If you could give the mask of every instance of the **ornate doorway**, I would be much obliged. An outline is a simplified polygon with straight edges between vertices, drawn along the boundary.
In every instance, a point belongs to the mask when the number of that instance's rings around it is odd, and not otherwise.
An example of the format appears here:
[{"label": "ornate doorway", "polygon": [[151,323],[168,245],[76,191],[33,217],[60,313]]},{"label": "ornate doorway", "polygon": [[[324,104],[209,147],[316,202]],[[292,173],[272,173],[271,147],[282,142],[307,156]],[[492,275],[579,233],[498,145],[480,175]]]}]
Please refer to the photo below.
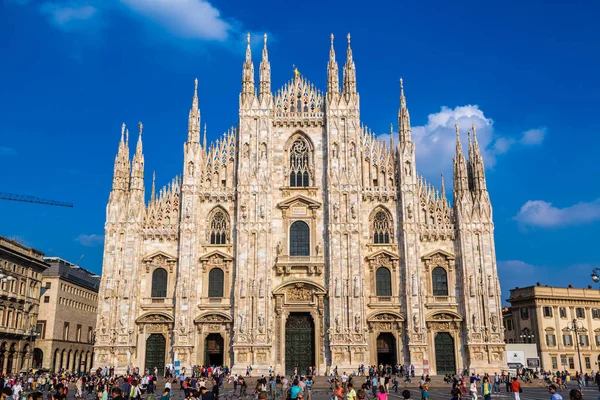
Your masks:
[{"label": "ornate doorway", "polygon": [[146,341],[146,346],[145,369],[152,369],[157,368],[160,374],[164,373],[165,367],[165,360],[166,342],[165,337],[161,334],[157,334],[155,333],[150,335]]},{"label": "ornate doorway", "polygon": [[205,342],[205,356],[204,358],[206,365],[217,366],[222,366],[224,361],[224,341],[223,337],[219,334],[215,333],[211,333],[206,337]]},{"label": "ornate doorway", "polygon": [[384,366],[388,365],[393,366],[397,363],[396,354],[396,339],[392,333],[388,332],[378,334],[380,335],[377,338],[377,365],[382,365]]},{"label": "ornate doorway", "polygon": [[446,332],[438,332],[435,337],[435,349],[436,371],[438,375],[452,374],[456,374],[456,364],[454,350],[454,340],[450,333]]},{"label": "ornate doorway", "polygon": [[293,373],[295,367],[298,367],[298,373],[305,373],[309,366],[315,365],[315,328],[313,319],[309,313],[295,313],[291,313],[286,321],[285,332],[285,371],[288,375]]}]

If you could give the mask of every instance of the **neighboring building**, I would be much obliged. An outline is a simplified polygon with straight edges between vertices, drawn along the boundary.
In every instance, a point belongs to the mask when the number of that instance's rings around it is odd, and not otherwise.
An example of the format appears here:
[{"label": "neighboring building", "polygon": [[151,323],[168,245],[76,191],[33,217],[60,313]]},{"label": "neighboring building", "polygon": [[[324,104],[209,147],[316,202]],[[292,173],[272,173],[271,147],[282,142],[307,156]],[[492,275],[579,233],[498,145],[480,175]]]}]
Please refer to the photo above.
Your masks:
[{"label": "neighboring building", "polygon": [[89,371],[92,365],[94,333],[97,317],[98,291],[101,277],[93,273],[57,257],[48,257],[44,260],[51,266],[43,274],[42,284],[45,290],[42,296],[43,301],[40,306],[40,317],[37,323],[38,338],[36,342],[36,352],[39,348],[41,356],[41,367],[54,371],[62,369],[69,371]]},{"label": "neighboring building", "polygon": [[0,236],[0,373],[14,373],[31,367],[34,362],[31,350],[33,348],[32,343],[35,338],[35,328],[38,320],[42,274],[49,266],[44,261],[44,253],[7,238]]},{"label": "neighboring building", "polygon": [[586,289],[574,288],[570,286],[566,288],[543,286],[539,285],[512,289],[508,301],[512,305],[503,312],[505,332],[505,339],[507,343],[535,343],[538,348],[542,369],[555,371],[564,369],[572,371],[580,370],[576,334],[571,330],[573,319],[577,319],[581,330],[578,335],[580,345],[581,365],[584,372],[590,372],[599,368],[600,360],[600,290],[590,288]]},{"label": "neighboring building", "polygon": [[501,293],[497,276],[492,211],[481,154],[474,128],[469,137],[468,162],[462,150],[458,127],[454,162],[453,207],[446,198],[443,180],[439,191],[418,175],[405,95],[401,84],[398,121],[399,145],[382,141],[362,124],[355,69],[349,37],[341,91],[332,38],[328,67],[327,91],[322,93],[295,69],[293,78],[279,90],[271,93],[271,78],[265,38],[257,93],[250,47],[246,50],[237,126],[208,146],[201,133],[196,80],[183,158],[183,174],[155,195],[154,186],[146,203],[141,127],[133,160],[129,156],[128,132],[123,125],[108,205],[94,366],[115,366],[118,373],[130,367],[163,369],[168,362],[189,369],[196,364],[225,364],[242,373],[251,364],[256,372],[266,373],[271,365],[279,374],[315,364],[322,375],[330,365],[349,372],[361,364],[414,364],[417,373],[445,374],[470,369],[481,373],[499,371],[505,366],[505,348],[501,317]]}]

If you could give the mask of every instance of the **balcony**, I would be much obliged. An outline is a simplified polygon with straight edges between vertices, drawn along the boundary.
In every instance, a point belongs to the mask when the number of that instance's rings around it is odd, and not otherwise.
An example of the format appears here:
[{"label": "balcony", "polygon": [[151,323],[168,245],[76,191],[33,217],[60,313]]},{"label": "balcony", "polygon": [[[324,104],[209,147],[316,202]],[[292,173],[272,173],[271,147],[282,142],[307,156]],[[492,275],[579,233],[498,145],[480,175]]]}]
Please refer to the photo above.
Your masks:
[{"label": "balcony", "polygon": [[276,264],[276,270],[279,275],[287,275],[297,273],[304,273],[310,275],[320,275],[323,273],[324,265],[324,258],[322,255],[310,256],[297,256],[281,255],[277,257]]},{"label": "balcony", "polygon": [[173,299],[168,297],[162,298],[151,297],[147,297],[142,300],[141,308],[145,310],[164,310],[173,309]]},{"label": "balcony", "polygon": [[369,307],[376,308],[400,307],[400,302],[398,296],[370,296],[369,303],[367,304]]}]

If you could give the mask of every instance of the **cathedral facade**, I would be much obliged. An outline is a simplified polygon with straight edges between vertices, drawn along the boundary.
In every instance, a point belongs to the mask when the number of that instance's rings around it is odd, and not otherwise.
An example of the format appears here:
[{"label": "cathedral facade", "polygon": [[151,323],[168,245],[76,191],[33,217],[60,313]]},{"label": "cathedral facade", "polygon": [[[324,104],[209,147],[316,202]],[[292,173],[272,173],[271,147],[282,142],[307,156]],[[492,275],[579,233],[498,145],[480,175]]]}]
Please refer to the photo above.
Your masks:
[{"label": "cathedral facade", "polygon": [[130,367],[163,369],[168,363],[189,370],[195,365],[227,365],[239,373],[251,365],[255,371],[289,372],[315,365],[321,375],[336,365],[340,372],[365,364],[414,364],[417,373],[442,374],[466,370],[500,372],[505,364],[504,334],[501,319],[501,294],[497,275],[491,203],[487,191],[483,162],[475,132],[469,133],[468,160],[463,153],[458,126],[454,161],[453,206],[447,201],[443,179],[439,191],[417,174],[407,103],[401,80],[397,143],[379,140],[360,120],[360,103],[349,36],[341,84],[332,38],[327,71],[327,91],[321,92],[298,72],[279,90],[272,92],[266,35],[257,85],[249,44],[243,69],[238,124],[213,143],[206,143],[206,128],[202,133],[196,80],[184,149],[182,174],[156,194],[153,182],[149,201],[145,196],[141,124],[135,153],[130,160],[127,129],[123,125],[107,209],[103,267],[95,345],[95,367],[114,366],[118,372]]}]

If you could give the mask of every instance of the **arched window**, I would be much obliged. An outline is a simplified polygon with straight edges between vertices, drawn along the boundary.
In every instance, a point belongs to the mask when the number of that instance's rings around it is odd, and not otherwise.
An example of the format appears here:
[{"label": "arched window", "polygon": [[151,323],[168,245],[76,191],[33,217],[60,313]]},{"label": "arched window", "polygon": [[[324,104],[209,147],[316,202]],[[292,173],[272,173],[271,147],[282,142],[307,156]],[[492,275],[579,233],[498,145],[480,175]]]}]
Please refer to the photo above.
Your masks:
[{"label": "arched window", "polygon": [[310,256],[310,232],[308,224],[302,221],[296,221],[291,225],[290,232],[290,256]]},{"label": "arched window", "polygon": [[391,238],[393,235],[393,225],[391,217],[386,211],[382,210],[378,210],[373,217],[372,223],[372,227],[373,243],[378,244],[385,244],[390,243]]},{"label": "arched window", "polygon": [[213,268],[209,273],[209,277],[208,298],[219,298],[223,297],[224,289],[224,273],[222,269],[218,268]]},{"label": "arched window", "polygon": [[152,284],[151,297],[156,298],[163,298],[167,296],[167,287],[168,277],[167,272],[164,268],[159,268],[154,271],[152,277]]},{"label": "arched window", "polygon": [[213,215],[210,221],[210,244],[222,245],[229,243],[229,219],[225,212],[221,210],[217,210]]},{"label": "arched window", "polygon": [[433,293],[434,296],[448,296],[448,291],[447,274],[445,269],[441,267],[437,267],[432,270]]},{"label": "arched window", "polygon": [[392,296],[391,275],[390,270],[385,267],[379,267],[376,272],[376,295],[379,297],[388,297]]},{"label": "arched window", "polygon": [[290,149],[290,187],[309,187],[309,146],[305,139],[301,138],[297,138],[293,143]]}]

